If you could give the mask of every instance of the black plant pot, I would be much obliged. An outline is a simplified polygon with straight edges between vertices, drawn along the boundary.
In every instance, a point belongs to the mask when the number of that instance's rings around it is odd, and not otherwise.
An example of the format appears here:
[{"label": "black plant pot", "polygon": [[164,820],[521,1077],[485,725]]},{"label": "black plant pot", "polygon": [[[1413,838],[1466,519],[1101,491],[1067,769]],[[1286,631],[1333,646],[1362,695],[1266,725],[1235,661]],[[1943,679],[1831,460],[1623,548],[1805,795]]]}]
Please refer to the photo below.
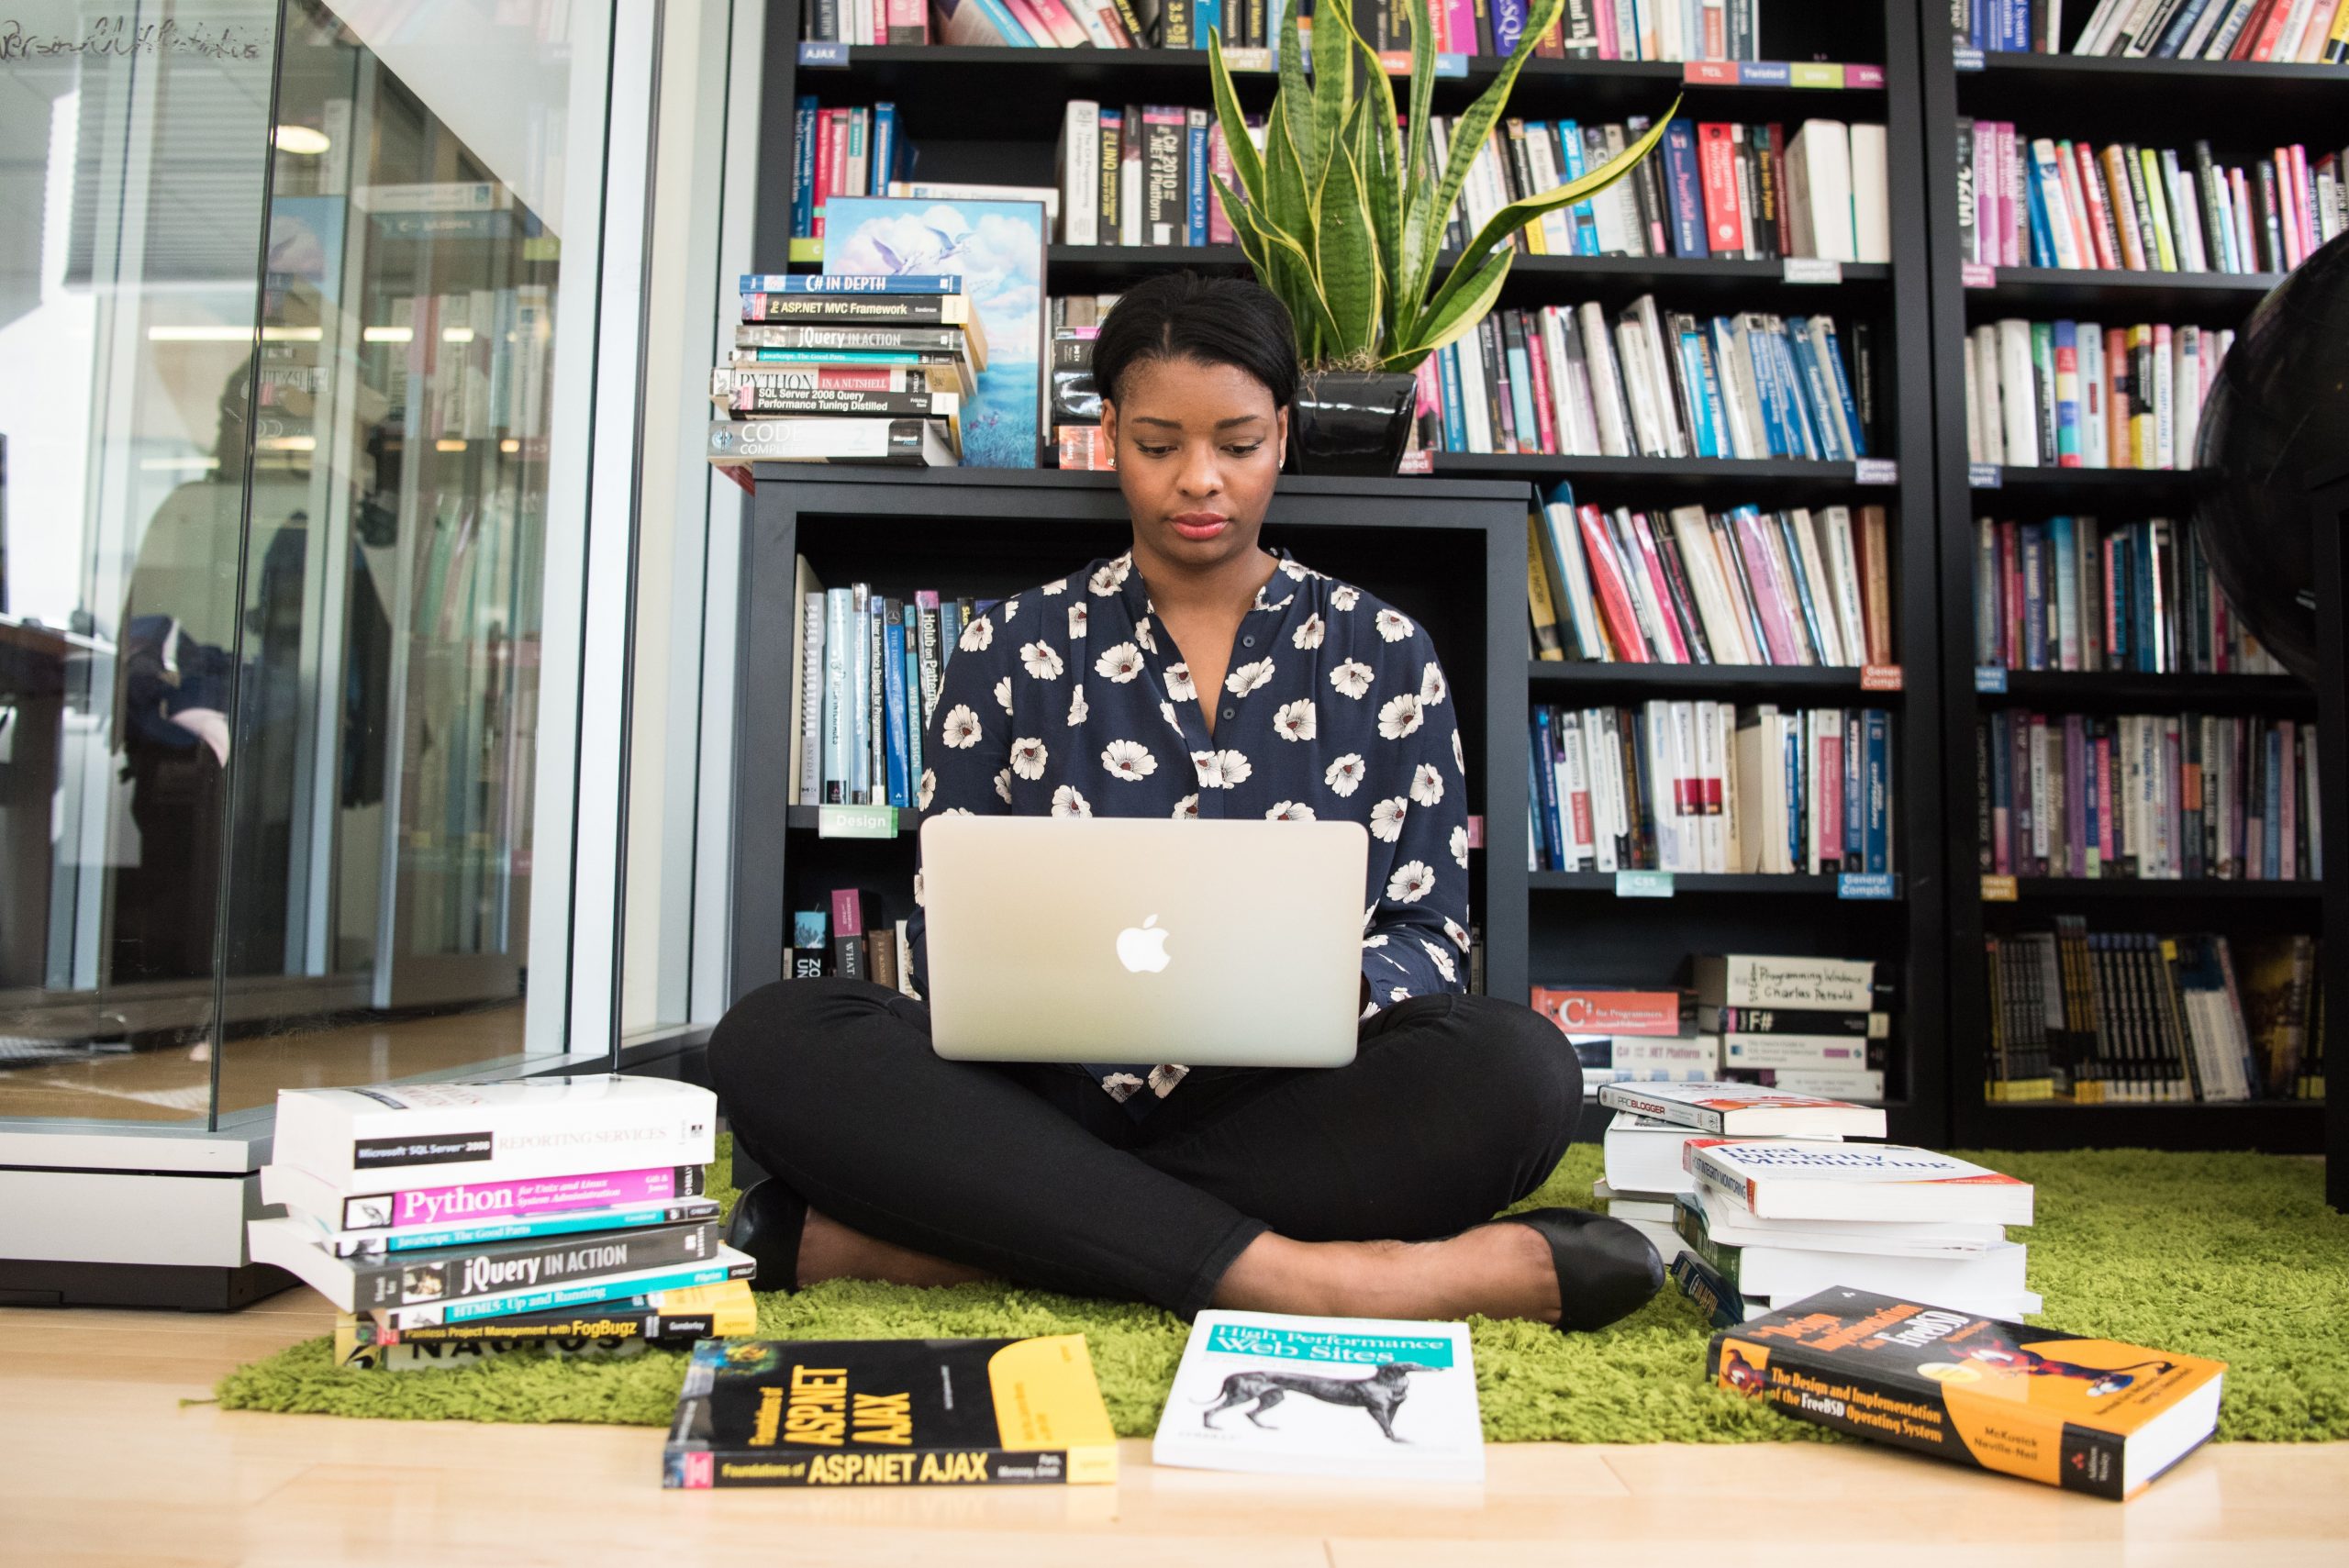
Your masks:
[{"label": "black plant pot", "polygon": [[1326,371],[1306,373],[1292,412],[1291,460],[1294,471],[1304,474],[1354,476],[1395,474],[1409,437],[1415,409],[1417,381],[1409,373]]}]

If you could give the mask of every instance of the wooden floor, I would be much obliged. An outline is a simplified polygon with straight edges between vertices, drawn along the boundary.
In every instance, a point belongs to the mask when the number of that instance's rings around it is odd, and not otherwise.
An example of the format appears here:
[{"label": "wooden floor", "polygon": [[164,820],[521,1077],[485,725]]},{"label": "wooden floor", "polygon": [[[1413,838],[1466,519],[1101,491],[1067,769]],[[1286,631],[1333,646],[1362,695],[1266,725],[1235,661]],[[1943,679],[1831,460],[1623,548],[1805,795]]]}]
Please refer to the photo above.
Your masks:
[{"label": "wooden floor", "polygon": [[1494,1446],[1483,1488],[1280,1480],[1151,1468],[1144,1442],[1126,1444],[1124,1480],[1113,1488],[677,1494],[660,1489],[655,1429],[374,1422],[223,1412],[198,1400],[229,1366],[322,1329],[329,1314],[306,1290],[226,1317],[0,1308],[0,1562],[33,1568],[323,1568],[334,1564],[685,1568],[724,1563],[1096,1565],[1316,1568],[1469,1568],[1519,1563],[1552,1568],[1722,1561],[1767,1568],[1974,1568],[2119,1562],[2205,1566],[2222,1542],[2262,1568],[2349,1562],[2349,1445],[2207,1447],[2130,1505],[2112,1505],[1865,1446]]},{"label": "wooden floor", "polygon": [[[514,1056],[523,1049],[524,1005],[516,1003],[429,1018],[390,1019],[250,1036],[228,1041],[220,1062],[219,1098],[223,1115],[274,1103],[277,1089],[373,1083],[440,1072]],[[0,1118],[53,1117],[92,1119],[202,1123],[213,1090],[210,1057],[185,1048],[163,1048],[56,1062],[0,1072]]]}]

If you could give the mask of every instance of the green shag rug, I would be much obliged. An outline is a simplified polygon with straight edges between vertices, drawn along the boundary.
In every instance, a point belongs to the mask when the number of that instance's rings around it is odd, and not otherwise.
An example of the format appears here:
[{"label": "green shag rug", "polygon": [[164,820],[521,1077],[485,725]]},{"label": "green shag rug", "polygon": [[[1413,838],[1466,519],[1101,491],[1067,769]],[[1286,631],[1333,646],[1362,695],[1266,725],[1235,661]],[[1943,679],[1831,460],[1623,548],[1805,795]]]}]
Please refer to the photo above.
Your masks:
[{"label": "green shag rug", "polygon": [[[2119,1151],[1966,1156],[2036,1183],[2039,1223],[2028,1230],[2031,1283],[2045,1298],[2045,1325],[2224,1360],[2231,1365],[2219,1436],[2229,1440],[2301,1441],[2349,1439],[2349,1333],[2341,1313],[2349,1294],[2349,1219],[2324,1207],[2320,1162],[2262,1156]],[[1704,1385],[1701,1366],[1708,1328],[1670,1284],[1642,1312],[1600,1333],[1568,1337],[1531,1322],[1472,1320],[1480,1396],[1488,1441],[1834,1441],[1833,1435]],[[217,1386],[224,1408],[412,1419],[667,1425],[681,1380],[684,1353],[663,1351],[600,1365],[533,1358],[421,1373],[337,1372],[323,1337],[236,1370]],[[1110,1416],[1120,1435],[1152,1433],[1186,1340],[1186,1325],[1160,1309],[984,1284],[930,1290],[842,1282],[759,1298],[759,1331],[772,1338],[831,1339],[1085,1333]],[[1600,1161],[1596,1146],[1576,1146],[1527,1206],[1586,1206]],[[722,1146],[712,1183],[721,1185],[731,1154]]]}]

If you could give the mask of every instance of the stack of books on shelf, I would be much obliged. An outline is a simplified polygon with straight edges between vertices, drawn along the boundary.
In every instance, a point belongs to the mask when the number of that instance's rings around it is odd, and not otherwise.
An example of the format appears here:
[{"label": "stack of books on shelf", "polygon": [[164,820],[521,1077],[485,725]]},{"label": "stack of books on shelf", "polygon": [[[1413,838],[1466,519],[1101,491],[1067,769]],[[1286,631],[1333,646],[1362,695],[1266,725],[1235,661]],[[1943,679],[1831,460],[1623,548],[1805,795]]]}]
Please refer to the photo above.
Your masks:
[{"label": "stack of books on shelf", "polygon": [[1502,309],[1481,318],[1475,330],[1420,362],[1414,444],[1421,450],[1484,453],[1852,462],[1871,454],[1876,384],[1867,329],[1856,331],[1855,369],[1848,367],[1833,318],[1752,312],[1708,318],[1661,310],[1644,295],[1611,320],[1600,304]]},{"label": "stack of books on shelf", "polygon": [[795,601],[802,611],[798,669],[793,684],[788,805],[861,805],[922,809],[923,738],[935,715],[944,669],[973,619],[997,602],[918,589],[904,598],[877,592],[866,583],[826,589],[803,555],[797,559]]},{"label": "stack of books on shelf", "polygon": [[[2068,50],[2074,55],[2287,63],[2337,63],[2349,60],[2349,0],[2099,0]],[[1952,17],[1957,44],[1997,52],[2063,52],[2063,0],[1954,0]]]},{"label": "stack of books on shelf", "polygon": [[1874,961],[1732,954],[1695,956],[1687,986],[1650,989],[1571,984],[1534,986],[1531,1005],[1564,1032],[1580,1062],[1586,1095],[1606,1084],[1713,1082],[1730,1078],[1786,1093],[1864,1102],[1883,1101],[1891,1028],[1888,985],[1876,980]]},{"label": "stack of books on shelf", "polygon": [[2244,167],[2218,164],[2208,140],[2196,140],[2188,151],[2023,136],[2011,122],[1959,119],[1961,259],[1991,266],[2176,272],[2260,273],[2288,271],[2349,224],[2338,151],[2322,150],[2312,160],[2305,145],[2280,146]]},{"label": "stack of books on shelf", "polygon": [[1887,873],[1898,870],[1893,831],[1893,717],[1884,708],[1782,710],[1775,705],[1656,699],[1635,707],[1536,708],[1529,751],[1529,870],[1770,874]]},{"label": "stack of books on shelf", "polygon": [[[1175,247],[1232,244],[1232,230],[1212,182],[1215,178],[1239,188],[1221,124],[1207,107],[1137,105],[1108,108],[1093,100],[1071,100],[1066,108],[1057,150],[1059,237],[1063,244]],[[1263,126],[1251,127],[1261,150]]]},{"label": "stack of books on shelf", "polygon": [[2158,880],[2321,881],[2323,851],[2316,774],[2317,727],[2306,721],[2261,715],[2162,714],[2047,714],[2001,706],[1976,720],[1978,866],[1987,875]]},{"label": "stack of books on shelf", "polygon": [[2274,674],[2283,668],[2235,618],[2190,526],[2158,517],[2132,523],[2101,524],[2095,517],[2059,516],[2041,520],[1976,520],[1976,663],[2011,670]]},{"label": "stack of books on shelf", "polygon": [[2013,467],[2165,470],[2193,468],[2201,412],[2234,339],[2233,331],[2158,323],[2110,328],[2081,321],[2034,322],[2009,317],[1976,326],[1969,336],[1964,367],[1969,462]]},{"label": "stack of books on shelf", "polygon": [[869,980],[918,1000],[922,999],[914,984],[907,920],[889,920],[877,893],[861,888],[837,888],[829,893],[828,906],[796,911],[792,916],[793,944],[784,954],[783,973],[790,979],[810,979],[829,976]]},{"label": "stack of books on shelf", "polygon": [[[1092,373],[1093,346],[1099,331],[1097,323],[1108,306],[1096,303],[1104,299],[1114,304],[1115,295],[1054,299],[1054,320],[1051,335],[1048,395],[1053,442],[1058,466],[1064,470],[1114,471],[1116,457],[1101,426],[1101,398]],[[1063,325],[1071,315],[1085,317],[1084,325]],[[1064,312],[1063,306],[1082,307]]]},{"label": "stack of books on shelf", "polygon": [[1766,513],[1748,505],[1716,513],[1690,505],[1655,512],[1575,505],[1571,487],[1561,483],[1529,519],[1529,598],[1532,655],[1548,661],[1851,667],[1894,662],[1887,517],[1882,506],[1791,508]]},{"label": "stack of books on shelf", "polygon": [[751,1258],[722,1245],[718,1202],[705,1195],[718,1113],[709,1091],[671,1080],[601,1076],[280,1091],[272,1164],[261,1173],[262,1198],[287,1212],[250,1223],[251,1259],[288,1270],[338,1307],[337,1364],[403,1369],[535,1351],[610,1355],[639,1346],[751,1332]]},{"label": "stack of books on shelf", "polygon": [[1891,1029],[1890,986],[1877,979],[1872,960],[1779,955],[1699,955],[1691,962],[1697,1033],[1717,1060],[1720,1074],[1786,1092],[1873,1103],[1884,1100]]},{"label": "stack of books on shelf", "polygon": [[737,465],[761,462],[849,462],[955,467],[962,450],[962,409],[986,361],[986,338],[978,314],[957,274],[746,274],[741,280],[741,321],[728,362],[713,370],[707,457],[715,464]]},{"label": "stack of books on shelf", "polygon": [[2058,916],[2048,929],[1987,934],[1985,942],[1992,1048],[1987,1059],[1986,1097],[1996,1103],[2065,1097],[2077,1104],[2148,1104],[2322,1098],[2321,1033],[2322,999],[2317,939],[2310,934],[2253,935],[2090,931],[2083,917]]}]

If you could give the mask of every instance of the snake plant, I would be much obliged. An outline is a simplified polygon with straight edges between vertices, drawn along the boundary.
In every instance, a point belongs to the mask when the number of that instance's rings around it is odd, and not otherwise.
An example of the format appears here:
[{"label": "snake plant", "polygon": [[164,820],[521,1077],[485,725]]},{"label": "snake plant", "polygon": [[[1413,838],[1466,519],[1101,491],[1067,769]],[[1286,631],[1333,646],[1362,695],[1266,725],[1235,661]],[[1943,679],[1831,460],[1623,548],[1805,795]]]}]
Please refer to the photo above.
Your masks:
[{"label": "snake plant", "polygon": [[1411,32],[1408,123],[1399,128],[1393,87],[1378,57],[1354,28],[1343,0],[1321,0],[1311,32],[1309,80],[1295,4],[1287,6],[1278,47],[1278,86],[1260,151],[1251,136],[1216,32],[1208,35],[1215,106],[1239,186],[1216,179],[1220,200],[1252,270],[1290,309],[1307,365],[1405,372],[1472,328],[1494,306],[1515,256],[1507,238],[1550,211],[1594,195],[1631,172],[1662,138],[1669,115],[1603,167],[1559,186],[1508,204],[1486,220],[1436,282],[1444,229],[1477,153],[1499,122],[1531,45],[1556,21],[1565,0],[1533,0],[1518,50],[1456,124],[1443,168],[1435,170],[1430,124],[1436,53],[1420,5],[1399,6]]}]

